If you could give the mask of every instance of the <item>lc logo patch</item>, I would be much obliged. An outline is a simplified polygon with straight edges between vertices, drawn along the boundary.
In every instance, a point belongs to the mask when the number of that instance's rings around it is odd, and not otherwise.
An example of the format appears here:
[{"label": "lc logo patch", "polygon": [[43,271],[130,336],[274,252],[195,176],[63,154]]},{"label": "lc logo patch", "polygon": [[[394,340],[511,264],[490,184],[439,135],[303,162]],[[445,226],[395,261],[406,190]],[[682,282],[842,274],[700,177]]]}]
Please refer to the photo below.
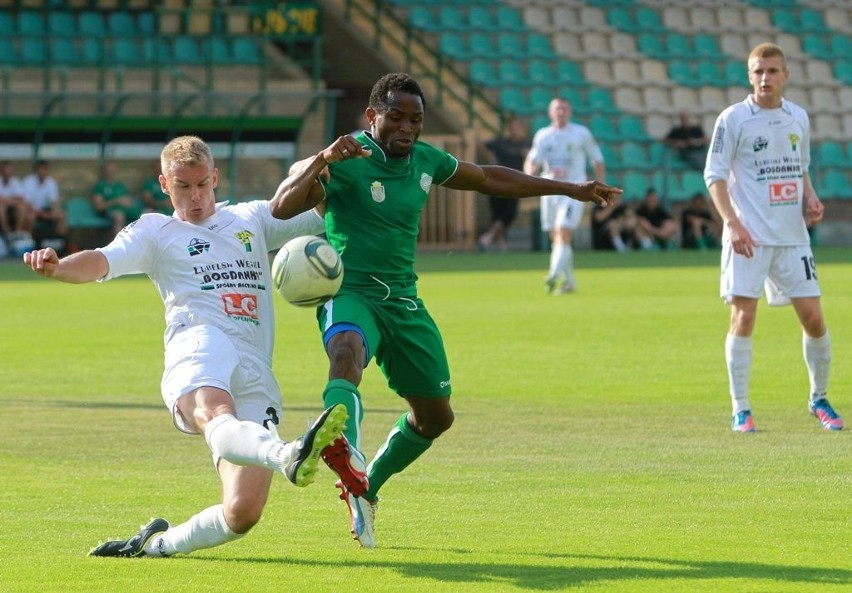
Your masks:
[{"label": "lc logo patch", "polygon": [[221,295],[224,306],[225,313],[230,317],[251,321],[258,321],[257,302],[257,296],[252,294],[236,293],[228,293]]},{"label": "lc logo patch", "polygon": [[780,205],[794,203],[798,201],[798,188],[796,183],[792,182],[787,182],[783,183],[771,183],[769,186],[770,197],[769,195],[770,205]]}]

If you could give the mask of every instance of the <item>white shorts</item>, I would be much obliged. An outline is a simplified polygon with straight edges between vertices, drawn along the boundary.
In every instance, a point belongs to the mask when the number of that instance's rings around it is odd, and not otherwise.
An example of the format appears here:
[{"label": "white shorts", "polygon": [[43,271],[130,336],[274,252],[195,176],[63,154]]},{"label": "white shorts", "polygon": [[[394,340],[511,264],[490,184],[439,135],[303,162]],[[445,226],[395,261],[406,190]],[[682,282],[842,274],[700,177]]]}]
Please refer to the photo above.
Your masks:
[{"label": "white shorts", "polygon": [[795,298],[821,297],[821,292],[818,283],[815,264],[811,248],[807,245],[778,247],[768,246],[755,246],[753,257],[749,258],[735,253],[729,241],[725,241],[722,250],[722,268],[720,288],[720,295],[728,304],[736,296],[758,299],[764,291],[768,302],[772,306],[788,305]]},{"label": "white shorts", "polygon": [[573,230],[579,227],[582,221],[585,203],[566,196],[560,195],[551,195],[549,196],[541,196],[540,201],[541,227],[543,230],[549,232],[555,229],[568,229]]},{"label": "white shorts", "polygon": [[280,389],[270,367],[260,355],[249,350],[239,351],[229,337],[219,329],[211,326],[191,326],[178,330],[168,341],[165,354],[165,368],[161,384],[162,397],[172,416],[176,427],[183,432],[193,435],[197,432],[177,408],[178,399],[183,395],[204,386],[214,387],[227,391],[233,398],[237,419],[263,424],[267,420],[279,420],[283,414]]}]

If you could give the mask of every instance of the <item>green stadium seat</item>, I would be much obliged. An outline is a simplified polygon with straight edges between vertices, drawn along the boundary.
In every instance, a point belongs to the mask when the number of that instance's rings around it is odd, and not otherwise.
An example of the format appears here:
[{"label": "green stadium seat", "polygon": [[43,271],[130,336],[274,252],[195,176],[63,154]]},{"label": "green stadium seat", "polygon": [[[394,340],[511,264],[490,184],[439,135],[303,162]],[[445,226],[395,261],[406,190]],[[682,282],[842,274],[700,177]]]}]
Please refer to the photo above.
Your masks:
[{"label": "green stadium seat", "polygon": [[80,54],[81,62],[88,65],[93,64],[100,64],[103,58],[102,41],[103,38],[89,37],[81,39],[81,47]]},{"label": "green stadium seat", "polygon": [[468,12],[468,25],[470,29],[485,32],[493,32],[496,28],[495,20],[489,8],[485,6],[471,6]]},{"label": "green stadium seat", "polygon": [[598,142],[617,142],[621,140],[621,137],[617,130],[615,125],[610,117],[603,115],[593,115],[589,120],[589,129]]},{"label": "green stadium seat", "polygon": [[663,168],[665,155],[668,146],[661,142],[652,142],[648,149],[648,157],[650,165],[655,169],[659,169]]},{"label": "green stadium seat", "polygon": [[0,11],[0,38],[4,38],[8,41],[10,36],[16,33],[16,25],[12,13],[5,11]]},{"label": "green stadium seat", "polygon": [[637,169],[648,170],[656,168],[651,162],[645,147],[642,143],[630,140],[624,142],[621,146],[621,157],[627,167]]},{"label": "green stadium seat", "polygon": [[681,191],[680,195],[672,195],[670,199],[677,200],[686,200],[697,193],[705,193],[707,190],[703,175],[702,173],[692,170],[688,170],[681,173]]},{"label": "green stadium seat", "polygon": [[550,88],[542,86],[538,86],[531,89],[529,95],[530,111],[533,113],[546,113],[550,102],[554,98],[554,94]]},{"label": "green stadium seat", "polygon": [[528,112],[528,102],[524,92],[519,87],[505,87],[500,90],[499,96],[501,108],[505,111],[515,114],[524,114]]},{"label": "green stadium seat", "polygon": [[74,16],[71,12],[58,10],[53,10],[47,16],[47,30],[52,35],[56,34],[63,35],[73,35],[76,31],[76,25]]},{"label": "green stadium seat", "polygon": [[642,31],[660,33],[664,32],[666,29],[661,19],[658,11],[648,7],[637,7],[635,14],[635,22],[638,30]]},{"label": "green stadium seat", "polygon": [[136,14],[136,28],[138,32],[144,35],[150,35],[156,33],[157,29],[156,22],[156,14],[151,10],[147,11],[143,11]]},{"label": "green stadium seat", "polygon": [[842,60],[835,62],[833,70],[834,75],[841,83],[848,85],[852,85],[852,60]]},{"label": "green stadium seat", "polygon": [[654,59],[663,60],[668,60],[671,56],[665,44],[659,35],[650,33],[640,33],[637,37],[637,49],[644,54]]},{"label": "green stadium seat", "polygon": [[213,63],[218,64],[232,64],[234,61],[232,50],[228,39],[223,36],[212,36],[209,41],[209,49]]},{"label": "green stadium seat", "polygon": [[711,59],[718,59],[722,54],[721,48],[719,46],[718,38],[713,34],[697,34],[694,39],[694,48],[697,55],[702,58]]},{"label": "green stadium seat", "polygon": [[243,64],[251,64],[253,65],[262,64],[264,60],[262,51],[256,39],[250,36],[242,36],[233,38],[231,44],[233,57],[235,62]]},{"label": "green stadium seat", "polygon": [[698,62],[696,72],[697,81],[699,85],[716,86],[721,86],[725,83],[717,61],[713,60],[702,60]]},{"label": "green stadium seat", "polygon": [[843,147],[840,143],[832,141],[824,141],[817,146],[816,153],[816,164],[820,167],[845,167],[851,165],[848,161]]},{"label": "green stadium seat", "polygon": [[621,171],[624,167],[624,163],[621,156],[619,154],[614,145],[608,143],[599,145],[604,161],[607,172],[616,171]]},{"label": "green stadium seat", "polygon": [[826,34],[830,31],[826,26],[822,11],[811,8],[801,8],[799,15],[799,25],[800,31],[805,32],[822,34]]},{"label": "green stadium seat", "polygon": [[748,76],[745,65],[742,61],[736,60],[728,60],[723,67],[723,84],[726,86],[743,86],[748,84]]},{"label": "green stadium seat", "polygon": [[17,20],[17,32],[21,35],[43,36],[46,32],[44,19],[40,12],[29,10],[23,10],[18,13]]},{"label": "green stadium seat", "polygon": [[848,162],[852,162],[852,140],[851,140],[847,142],[845,149],[846,158]]},{"label": "green stadium seat", "polygon": [[205,62],[204,54],[195,38],[187,35],[179,35],[172,38],[172,55],[176,63],[187,64],[199,64]]},{"label": "green stadium seat", "polygon": [[448,6],[444,5],[439,8],[439,23],[442,30],[459,31],[465,30],[467,26],[465,16],[461,9],[455,6]]},{"label": "green stadium seat", "polygon": [[502,30],[519,32],[526,31],[526,26],[519,10],[513,7],[505,6],[501,6],[497,9],[496,22],[497,28]]},{"label": "green stadium seat", "polygon": [[13,64],[17,62],[19,58],[15,47],[10,38],[4,36],[0,36],[0,63],[5,64]]},{"label": "green stadium seat", "polygon": [[107,27],[110,33],[114,35],[132,35],[136,34],[136,25],[132,14],[126,11],[110,11],[107,16]]},{"label": "green stadium seat", "polygon": [[470,34],[468,40],[468,47],[472,57],[493,58],[497,53],[491,35],[486,33],[479,32]]},{"label": "green stadium seat", "polygon": [[587,93],[587,102],[591,111],[606,115],[616,114],[618,111],[611,93],[608,89],[596,87],[591,89]]},{"label": "green stadium seat", "polygon": [[826,198],[836,198],[847,199],[852,198],[852,184],[843,169],[830,169],[825,171],[819,193]]},{"label": "green stadium seat", "polygon": [[490,60],[482,59],[472,59],[470,65],[470,80],[476,84],[487,87],[500,86],[500,81],[498,77],[493,64]]},{"label": "green stadium seat", "polygon": [[672,58],[686,60],[694,58],[696,54],[688,37],[682,34],[676,33],[670,33],[666,38],[666,49],[668,53]]},{"label": "green stadium seat", "polygon": [[801,42],[803,51],[818,59],[826,59],[830,57],[830,52],[824,38],[820,35],[810,33],[803,36]]},{"label": "green stadium seat", "polygon": [[509,59],[504,59],[499,62],[498,67],[498,78],[502,84],[515,85],[524,85],[527,81],[526,76],[521,65],[517,60]]},{"label": "green stadium seat", "polygon": [[852,59],[852,39],[846,35],[837,33],[830,36],[829,42],[830,54],[835,59]]},{"label": "green stadium seat", "polygon": [[42,38],[38,37],[27,37],[22,39],[20,46],[20,61],[25,64],[30,65],[41,65],[45,63],[46,57],[46,51],[45,44]]},{"label": "green stadium seat", "polygon": [[78,14],[78,32],[84,35],[89,35],[100,36],[106,33],[103,19],[100,13],[95,11],[84,11]]},{"label": "green stadium seat", "polygon": [[550,37],[537,33],[532,33],[527,36],[526,43],[526,51],[528,56],[551,59],[555,56]]},{"label": "green stadium seat", "polygon": [[621,115],[618,119],[618,130],[622,138],[627,141],[632,141],[641,142],[649,139],[648,135],[645,129],[643,121],[638,117],[634,115]]},{"label": "green stadium seat", "polygon": [[630,33],[636,33],[638,30],[634,21],[633,16],[630,10],[624,8],[614,7],[607,10],[607,23],[612,27],[618,30]]},{"label": "green stadium seat", "polygon": [[79,57],[77,49],[73,39],[69,37],[56,37],[50,39],[49,51],[50,57],[50,61],[55,64],[60,64],[64,65],[75,64],[79,63]]},{"label": "green stadium seat", "polygon": [[625,201],[640,199],[651,185],[651,177],[645,172],[630,168],[629,164],[625,163],[626,169],[624,176],[624,184],[623,188],[625,192],[624,197]]},{"label": "green stadium seat", "polygon": [[155,64],[167,64],[171,59],[171,53],[168,44],[164,38],[145,38],[142,42],[142,57],[144,63]]},{"label": "green stadium seat", "polygon": [[552,94],[569,102],[571,106],[574,115],[585,115],[589,114],[590,110],[582,92],[578,89],[573,87],[564,87]]},{"label": "green stadium seat", "polygon": [[432,9],[426,6],[414,6],[409,13],[409,21],[414,28],[427,32],[434,32],[442,30],[442,26],[434,14]]},{"label": "green stadium seat", "polygon": [[585,86],[589,83],[585,79],[579,66],[574,62],[562,59],[557,62],[555,69],[555,82],[560,85]]},{"label": "green stadium seat", "polygon": [[112,58],[114,62],[126,65],[135,65],[143,63],[142,56],[138,45],[135,39],[126,37],[119,37],[112,40]]},{"label": "green stadium seat", "polygon": [[449,32],[441,35],[439,42],[439,47],[440,53],[447,57],[455,59],[469,59],[472,53],[468,50],[465,38],[460,33]]},{"label": "green stadium seat", "polygon": [[516,33],[503,32],[498,35],[497,44],[497,51],[499,56],[508,58],[523,59],[527,57],[526,49],[522,41],[520,36]]},{"label": "green stadium seat", "polygon": [[552,84],[554,79],[554,71],[550,63],[547,61],[539,59],[529,60],[527,72],[527,80],[537,85],[545,85]]},{"label": "green stadium seat", "polygon": [[697,80],[694,72],[692,63],[685,60],[676,59],[668,63],[668,70],[669,78],[677,84],[684,86],[691,87],[697,86]]},{"label": "green stadium seat", "polygon": [[102,228],[104,229],[112,227],[112,222],[98,215],[91,201],[84,197],[71,197],[65,201],[64,208],[66,213],[68,226],[73,229],[88,228]]}]

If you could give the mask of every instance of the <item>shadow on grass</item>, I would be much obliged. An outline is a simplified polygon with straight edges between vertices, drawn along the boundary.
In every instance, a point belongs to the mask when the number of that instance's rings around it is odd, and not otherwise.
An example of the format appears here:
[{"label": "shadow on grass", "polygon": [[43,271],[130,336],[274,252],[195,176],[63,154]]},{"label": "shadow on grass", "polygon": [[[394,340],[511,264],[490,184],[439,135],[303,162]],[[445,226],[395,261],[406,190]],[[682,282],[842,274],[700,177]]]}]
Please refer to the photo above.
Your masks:
[{"label": "shadow on grass", "polygon": [[[308,560],[300,558],[236,558],[228,561],[264,564],[280,564],[299,565],[311,568],[372,567],[395,571],[403,577],[415,579],[431,579],[442,582],[473,583],[510,583],[519,588],[547,591],[607,582],[647,580],[708,580],[743,579],[808,584],[828,584],[847,585],[852,583],[851,570],[727,561],[683,561],[659,558],[600,556],[576,554],[539,554],[535,557],[566,561],[564,565],[543,566],[532,564],[467,563],[368,560],[354,561],[348,558],[344,564],[323,560]],[[186,557],[182,560],[223,561],[215,558]],[[462,554],[471,553],[463,550],[450,550]],[[596,566],[585,566],[592,563]]]}]

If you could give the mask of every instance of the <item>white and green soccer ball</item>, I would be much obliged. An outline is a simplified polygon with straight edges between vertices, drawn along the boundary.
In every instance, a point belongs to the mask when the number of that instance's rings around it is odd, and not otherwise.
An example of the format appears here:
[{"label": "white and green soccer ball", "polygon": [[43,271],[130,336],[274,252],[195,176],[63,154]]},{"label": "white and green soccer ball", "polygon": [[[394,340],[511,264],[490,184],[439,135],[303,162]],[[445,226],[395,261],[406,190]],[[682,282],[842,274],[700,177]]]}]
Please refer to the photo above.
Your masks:
[{"label": "white and green soccer ball", "polygon": [[335,295],[341,286],[343,278],[343,263],[337,251],[323,238],[310,235],[295,238],[287,242],[277,253],[272,263],[271,270],[273,286],[280,295],[290,304],[301,307],[314,307],[322,304]]}]

